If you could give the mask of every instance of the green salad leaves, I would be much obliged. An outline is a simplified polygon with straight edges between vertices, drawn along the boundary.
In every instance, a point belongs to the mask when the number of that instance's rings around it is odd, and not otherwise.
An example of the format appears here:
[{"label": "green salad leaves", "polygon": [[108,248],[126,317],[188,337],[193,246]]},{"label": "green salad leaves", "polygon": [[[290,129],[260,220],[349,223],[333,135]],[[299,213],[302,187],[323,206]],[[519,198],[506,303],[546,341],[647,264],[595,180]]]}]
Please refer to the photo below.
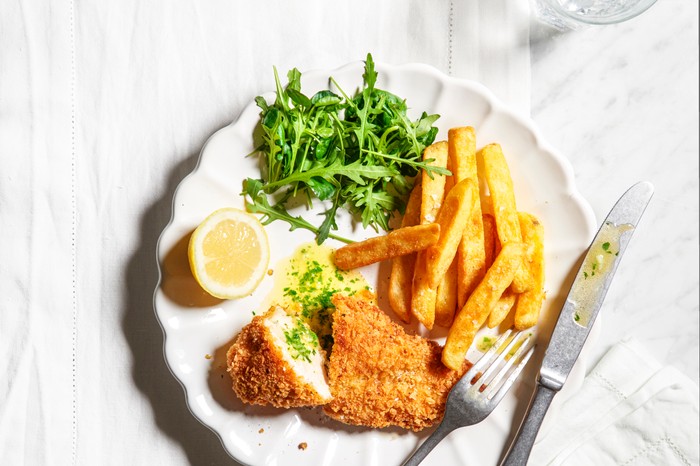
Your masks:
[{"label": "green salad leaves", "polygon": [[[340,95],[330,90],[320,90],[309,98],[301,92],[301,73],[295,68],[288,72],[288,84],[284,89],[275,69],[276,99],[270,104],[260,95],[255,101],[261,110],[262,143],[257,152],[263,159],[262,179],[246,179],[243,194],[249,211],[263,214],[263,223],[268,224],[275,220],[285,220],[293,229],[302,228],[315,232],[318,245],[330,237],[346,242],[351,241],[331,233],[338,228],[334,218],[339,208],[347,209],[366,226],[389,231],[389,219],[397,211],[402,213],[415,176],[423,169],[430,174],[450,174],[444,168],[430,166],[431,160],[422,161],[423,149],[434,141],[438,130],[433,124],[440,116],[423,113],[416,122],[408,119],[406,102],[398,96],[375,87],[377,76],[371,54],[367,54],[362,87],[353,97],[348,96],[331,76],[331,82]],[[323,221],[317,227],[301,217],[288,214],[287,205],[300,196],[310,208],[314,199],[329,201],[330,206],[323,214]],[[276,194],[276,199],[272,205],[267,197]]]}]

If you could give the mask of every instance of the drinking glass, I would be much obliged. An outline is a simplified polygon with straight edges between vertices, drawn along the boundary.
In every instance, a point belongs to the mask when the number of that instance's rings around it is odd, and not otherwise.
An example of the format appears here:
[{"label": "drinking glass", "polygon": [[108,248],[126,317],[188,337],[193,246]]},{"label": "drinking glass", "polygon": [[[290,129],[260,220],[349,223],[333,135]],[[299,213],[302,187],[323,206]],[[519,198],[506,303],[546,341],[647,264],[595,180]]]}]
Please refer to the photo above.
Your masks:
[{"label": "drinking glass", "polygon": [[533,7],[537,16],[547,23],[559,29],[577,29],[586,25],[604,25],[617,23],[628,20],[642,13],[652,6],[656,0],[534,0]]}]

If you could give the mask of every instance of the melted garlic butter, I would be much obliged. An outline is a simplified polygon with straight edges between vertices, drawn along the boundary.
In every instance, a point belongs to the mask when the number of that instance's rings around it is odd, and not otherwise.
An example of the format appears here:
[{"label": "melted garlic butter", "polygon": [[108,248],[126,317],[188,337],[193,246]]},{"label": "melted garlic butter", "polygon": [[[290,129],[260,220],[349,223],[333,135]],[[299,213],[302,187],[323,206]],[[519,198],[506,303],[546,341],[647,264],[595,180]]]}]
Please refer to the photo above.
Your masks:
[{"label": "melted garlic butter", "polygon": [[311,242],[300,246],[293,254],[277,263],[274,274],[275,278],[273,289],[266,299],[264,309],[277,305],[283,307],[289,314],[301,317],[317,335],[323,348],[328,350],[332,342],[331,321],[330,317],[333,310],[331,299],[335,293],[354,294],[359,291],[371,289],[364,277],[357,271],[342,271],[336,268],[333,259],[333,249]]},{"label": "melted garlic butter", "polygon": [[597,298],[599,287],[603,285],[605,279],[619,255],[619,241],[622,234],[626,231],[633,230],[634,226],[629,224],[615,225],[607,221],[602,227],[600,233],[595,241],[591,246],[585,258],[577,280],[583,278],[582,286],[577,286],[573,295],[569,297],[569,301],[574,305],[573,319],[577,324],[586,327],[590,321],[591,309]]}]

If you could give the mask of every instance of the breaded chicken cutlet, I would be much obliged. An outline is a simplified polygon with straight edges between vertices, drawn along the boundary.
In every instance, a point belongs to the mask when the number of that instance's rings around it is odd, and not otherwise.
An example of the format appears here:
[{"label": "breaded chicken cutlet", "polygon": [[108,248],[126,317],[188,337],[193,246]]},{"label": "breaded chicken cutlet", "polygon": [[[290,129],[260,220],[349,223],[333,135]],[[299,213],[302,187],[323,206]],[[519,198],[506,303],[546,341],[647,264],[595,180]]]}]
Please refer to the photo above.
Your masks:
[{"label": "breaded chicken cutlet", "polygon": [[467,360],[461,371],[453,371],[445,367],[441,361],[442,346],[432,340],[406,334],[403,328],[394,322],[374,304],[373,300],[359,293],[353,297],[334,295],[333,333],[334,343],[330,358],[328,374],[332,400],[324,406],[324,412],[329,416],[344,423],[378,428],[396,426],[417,431],[435,424],[443,418],[447,394],[468,368]]},{"label": "breaded chicken cutlet", "polygon": [[461,371],[452,371],[441,363],[441,346],[432,340],[409,335],[378,308],[372,294],[362,292],[352,297],[337,294],[333,298],[333,345],[326,374],[323,350],[309,327],[297,317],[288,315],[281,307],[273,307],[264,315],[254,317],[251,323],[243,328],[228,352],[228,368],[236,395],[244,402],[285,408],[324,405],[324,414],[343,423],[378,428],[394,426],[417,431],[435,424],[442,419],[448,393],[468,367],[467,361]]},{"label": "breaded chicken cutlet", "polygon": [[320,405],[329,401],[331,396],[326,377],[324,364],[325,354],[316,337],[306,323],[295,317],[289,315],[280,307],[272,307],[265,315],[253,317],[253,321],[244,327],[227,353],[228,370],[233,382],[233,389],[239,398],[246,403],[272,406],[284,408]]}]

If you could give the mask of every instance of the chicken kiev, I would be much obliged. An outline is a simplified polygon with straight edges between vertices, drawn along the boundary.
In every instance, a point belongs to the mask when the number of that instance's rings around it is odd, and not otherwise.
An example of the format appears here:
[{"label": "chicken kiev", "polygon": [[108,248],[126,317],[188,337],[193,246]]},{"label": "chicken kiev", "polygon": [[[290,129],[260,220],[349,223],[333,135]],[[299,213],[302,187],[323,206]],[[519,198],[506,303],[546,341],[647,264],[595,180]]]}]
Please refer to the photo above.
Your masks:
[{"label": "chicken kiev", "polygon": [[375,305],[375,301],[361,292],[351,297],[338,294],[334,296],[333,331],[334,343],[330,358],[328,376],[332,400],[324,406],[324,412],[329,416],[344,423],[378,428],[396,426],[417,431],[435,424],[442,419],[448,394],[452,387],[466,371],[469,365],[466,360],[461,371],[453,371],[445,367],[441,361],[442,348],[438,343],[419,336],[410,336]]},{"label": "chicken kiev", "polygon": [[284,408],[321,405],[328,402],[331,397],[325,370],[325,353],[319,343],[317,336],[304,321],[297,317],[288,315],[282,307],[275,306],[262,316],[256,316],[249,324],[244,327],[227,353],[228,370],[233,382],[233,389],[239,398],[246,403],[272,406]]}]

